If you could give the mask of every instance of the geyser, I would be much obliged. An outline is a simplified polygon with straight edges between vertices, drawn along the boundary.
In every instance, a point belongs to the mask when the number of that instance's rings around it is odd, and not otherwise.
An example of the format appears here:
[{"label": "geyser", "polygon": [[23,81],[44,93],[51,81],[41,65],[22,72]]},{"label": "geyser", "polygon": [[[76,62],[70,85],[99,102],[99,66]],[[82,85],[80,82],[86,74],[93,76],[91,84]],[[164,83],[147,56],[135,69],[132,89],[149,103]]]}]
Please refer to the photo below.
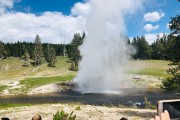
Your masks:
[{"label": "geyser", "polygon": [[89,3],[91,7],[91,11],[87,16],[87,23],[86,29],[88,34],[86,37],[82,46],[80,46],[80,50],[82,57],[82,59],[79,64],[79,71],[77,76],[73,81],[78,84],[77,90],[83,93],[105,93],[110,92],[114,93],[116,91],[120,88],[123,88],[129,86],[129,81],[128,83],[125,76],[125,72],[127,69],[127,64],[133,51],[130,46],[128,46],[126,42],[124,37],[125,33],[124,16],[132,14],[141,6],[141,1],[139,0],[90,0]]}]

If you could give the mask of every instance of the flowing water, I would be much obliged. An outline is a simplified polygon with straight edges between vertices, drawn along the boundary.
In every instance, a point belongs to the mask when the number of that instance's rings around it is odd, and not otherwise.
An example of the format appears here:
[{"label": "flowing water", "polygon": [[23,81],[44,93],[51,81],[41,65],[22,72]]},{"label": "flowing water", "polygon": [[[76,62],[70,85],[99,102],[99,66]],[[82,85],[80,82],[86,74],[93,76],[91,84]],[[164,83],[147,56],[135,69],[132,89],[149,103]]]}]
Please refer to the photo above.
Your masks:
[{"label": "flowing water", "polygon": [[40,95],[33,95],[21,96],[17,96],[1,97],[0,100],[0,104],[5,103],[29,103],[33,104],[38,103],[72,103],[70,102],[77,103],[75,102],[79,103],[93,105],[111,105],[116,106],[120,105],[131,106],[137,106],[142,107],[145,105],[144,102],[144,97],[147,97],[150,102],[155,105],[156,105],[158,100],[167,99],[175,99],[180,98],[180,97],[173,93],[162,93],[161,90],[157,89],[153,89],[149,90],[145,89],[133,89],[129,88],[131,89],[124,89],[125,92],[126,90],[126,94],[114,94],[110,93],[105,94],[89,93],[82,94],[78,92],[74,91],[68,91],[55,93]]}]

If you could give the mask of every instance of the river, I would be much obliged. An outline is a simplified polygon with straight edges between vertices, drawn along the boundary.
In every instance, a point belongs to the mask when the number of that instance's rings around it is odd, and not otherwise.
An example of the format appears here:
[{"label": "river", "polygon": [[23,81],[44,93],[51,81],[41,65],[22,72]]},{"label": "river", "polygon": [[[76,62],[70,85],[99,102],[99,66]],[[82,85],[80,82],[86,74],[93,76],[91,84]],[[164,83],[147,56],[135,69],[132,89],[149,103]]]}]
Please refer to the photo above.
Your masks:
[{"label": "river", "polygon": [[[153,89],[149,90],[145,89],[124,89],[124,92],[125,90],[127,94],[123,94],[123,89],[121,94],[104,94],[90,93],[82,94],[78,92],[74,91],[69,91],[53,93],[40,95],[26,95],[8,96],[0,97],[0,104],[17,103],[28,103],[32,104],[51,103],[72,103],[70,102],[76,103],[76,102],[84,104],[95,105],[109,105],[116,106],[120,105],[131,106],[135,106],[142,107],[145,105],[144,100],[145,96],[151,103],[151,104],[156,105],[158,101],[158,100],[171,99],[180,99],[180,96],[178,96],[174,93],[163,93],[161,90],[157,89]],[[127,92],[128,90],[128,94]]]}]

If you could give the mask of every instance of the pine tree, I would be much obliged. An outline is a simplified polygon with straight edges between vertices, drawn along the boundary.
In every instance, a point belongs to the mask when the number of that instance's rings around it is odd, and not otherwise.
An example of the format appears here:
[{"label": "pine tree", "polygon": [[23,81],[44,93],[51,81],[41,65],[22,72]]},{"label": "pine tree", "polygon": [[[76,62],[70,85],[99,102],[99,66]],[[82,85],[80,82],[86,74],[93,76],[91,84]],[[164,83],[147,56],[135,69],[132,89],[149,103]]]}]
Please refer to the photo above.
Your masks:
[{"label": "pine tree", "polygon": [[173,32],[169,35],[171,39],[172,38],[173,38],[170,45],[172,46],[169,47],[171,52],[172,57],[171,60],[171,64],[169,65],[176,65],[172,68],[169,68],[168,73],[174,77],[170,78],[169,78],[163,81],[163,86],[161,87],[167,91],[175,91],[180,92],[180,15],[177,15],[177,16],[171,19],[170,24],[170,30]]},{"label": "pine tree", "polygon": [[166,46],[167,42],[166,44],[166,39],[165,35],[161,38],[157,37],[156,41],[151,45],[152,49],[152,58],[158,60],[156,59],[161,60],[166,59],[166,52],[165,54],[167,47],[166,49],[167,45]]},{"label": "pine tree", "polygon": [[28,67],[30,64],[30,56],[27,51],[26,51],[22,57],[23,61],[23,65],[21,66]]},{"label": "pine tree", "polygon": [[49,48],[49,44],[43,44],[44,54],[44,55],[46,62],[49,62],[49,55],[50,57],[49,53],[50,55]]},{"label": "pine tree", "polygon": [[80,51],[79,51],[78,47],[82,44],[85,37],[85,33],[83,32],[82,38],[81,35],[79,33],[75,33],[74,36],[74,37],[71,43],[70,42],[71,51],[69,55],[69,56],[73,62],[74,64],[75,62],[75,66],[78,67],[78,64],[81,59]]},{"label": "pine tree", "polygon": [[51,67],[55,67],[56,59],[56,53],[53,47],[50,47],[49,50],[49,60],[48,60],[50,68]]},{"label": "pine tree", "polygon": [[50,47],[49,52],[49,66],[51,67],[55,67],[56,59],[56,53],[53,47]]},{"label": "pine tree", "polygon": [[0,58],[4,58],[3,53],[4,55],[4,49],[5,51],[4,47],[4,44],[1,40],[0,42]]},{"label": "pine tree", "polygon": [[39,36],[38,34],[35,38],[34,46],[35,44],[34,49],[34,59],[35,67],[37,65],[41,65],[43,63],[44,57],[43,53],[43,49],[40,37]]},{"label": "pine tree", "polygon": [[[138,47],[137,46],[137,40],[135,36],[132,41],[132,45],[133,45],[136,51],[137,51]],[[136,59],[138,58],[137,53],[133,55],[133,58]]]},{"label": "pine tree", "polygon": [[138,37],[133,39],[132,44],[133,45],[135,46],[137,53],[133,56],[136,60],[137,58],[140,59],[150,59],[151,57],[151,48],[146,40],[144,36],[140,37]]}]

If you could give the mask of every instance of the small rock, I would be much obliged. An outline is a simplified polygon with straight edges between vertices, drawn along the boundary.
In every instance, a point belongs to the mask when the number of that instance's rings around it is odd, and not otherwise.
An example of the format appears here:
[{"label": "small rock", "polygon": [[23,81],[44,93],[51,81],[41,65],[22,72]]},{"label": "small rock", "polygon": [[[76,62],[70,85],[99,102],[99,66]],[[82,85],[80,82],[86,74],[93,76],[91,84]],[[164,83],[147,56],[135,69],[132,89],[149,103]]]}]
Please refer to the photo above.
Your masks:
[{"label": "small rock", "polygon": [[133,79],[140,79],[141,78],[140,75],[137,75],[133,76]]}]

